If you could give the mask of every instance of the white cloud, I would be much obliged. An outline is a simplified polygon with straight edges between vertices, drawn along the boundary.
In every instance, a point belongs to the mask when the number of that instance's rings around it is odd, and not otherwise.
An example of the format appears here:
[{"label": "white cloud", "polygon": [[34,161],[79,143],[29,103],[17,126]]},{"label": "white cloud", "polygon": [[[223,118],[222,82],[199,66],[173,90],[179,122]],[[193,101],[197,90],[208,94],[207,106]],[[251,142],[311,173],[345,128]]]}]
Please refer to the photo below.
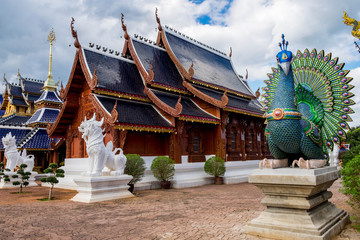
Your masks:
[{"label": "white cloud", "polygon": [[[59,79],[65,83],[68,79],[73,61],[75,50],[73,46],[69,47],[73,42],[70,30],[71,16],[76,19],[75,25],[81,44],[86,46],[91,42],[117,50],[122,50],[124,39],[120,19],[121,13],[125,13],[125,21],[130,35],[136,33],[156,41],[157,36],[155,14],[155,8],[159,8],[159,16],[163,25],[168,25],[208,45],[212,46],[228,54],[231,46],[233,51],[232,60],[237,72],[242,75],[249,69],[249,83],[254,91],[264,85],[263,81],[272,66],[276,65],[275,55],[279,50],[277,45],[283,32],[289,42],[289,50],[324,49],[326,53],[331,52],[348,66],[355,68],[360,66],[360,54],[355,50],[350,26],[346,26],[342,21],[343,9],[352,17],[360,19],[360,6],[356,0],[339,1],[335,0],[305,0],[301,1],[291,0],[250,0],[232,1],[231,6],[225,14],[220,12],[229,1],[221,0],[207,0],[200,4],[196,4],[186,0],[137,0],[133,1],[123,0],[106,1],[88,0],[66,0],[62,1],[50,0],[17,1],[5,0],[1,3],[0,16],[0,28],[3,32],[0,36],[0,73],[6,73],[8,80],[15,80],[16,73],[18,68],[23,76],[41,79],[45,80],[48,70],[48,58],[49,44],[45,41],[52,26],[56,33],[57,40],[54,46],[53,61],[53,75],[55,79]],[[197,22],[197,18],[203,14],[211,16],[214,25],[202,25]],[[350,74],[356,79],[352,82],[357,84],[360,76],[358,68]],[[359,93],[359,85],[352,92]],[[359,105],[355,105],[353,109],[360,111]],[[359,96],[355,95],[355,101],[360,102]]]}]

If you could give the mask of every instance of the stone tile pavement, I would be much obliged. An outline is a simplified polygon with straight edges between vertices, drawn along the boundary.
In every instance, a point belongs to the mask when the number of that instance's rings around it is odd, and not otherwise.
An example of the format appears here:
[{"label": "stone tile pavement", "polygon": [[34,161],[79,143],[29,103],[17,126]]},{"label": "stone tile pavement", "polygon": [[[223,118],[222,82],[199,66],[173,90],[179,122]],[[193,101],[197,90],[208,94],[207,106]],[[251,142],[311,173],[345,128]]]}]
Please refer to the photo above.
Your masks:
[{"label": "stone tile pavement", "polygon": [[[36,199],[47,197],[48,187],[33,187],[25,189],[25,194],[13,194],[14,190],[8,190],[0,189],[0,240],[15,239],[49,239],[76,240],[84,239],[88,240],[95,239],[127,239],[131,240],[142,239],[197,239],[201,240],[216,239],[246,239],[253,240],[258,238],[246,235],[244,231],[244,227],[248,221],[258,216],[264,208],[260,202],[263,196],[261,192],[254,186],[248,183],[228,185],[210,185],[194,188],[162,190],[152,190],[140,191],[136,193],[136,198],[118,200],[89,204],[73,202],[68,200],[75,195],[74,191],[54,189],[55,200],[49,201],[40,201]],[[346,197],[338,192],[340,183],[336,182],[331,190],[335,194],[331,201],[341,208],[350,211],[350,207],[345,203]],[[349,225],[336,239],[360,239],[360,235]]]}]

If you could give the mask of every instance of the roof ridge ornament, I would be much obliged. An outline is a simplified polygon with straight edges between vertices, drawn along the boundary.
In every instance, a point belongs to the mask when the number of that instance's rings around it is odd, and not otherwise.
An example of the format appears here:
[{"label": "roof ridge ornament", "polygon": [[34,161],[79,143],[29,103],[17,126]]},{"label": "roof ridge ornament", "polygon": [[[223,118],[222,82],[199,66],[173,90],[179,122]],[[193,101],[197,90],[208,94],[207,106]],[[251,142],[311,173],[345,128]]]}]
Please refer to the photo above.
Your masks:
[{"label": "roof ridge ornament", "polygon": [[124,15],[125,14],[121,13],[121,18],[122,28],[124,32],[124,37],[127,41],[129,38],[129,36],[127,32],[127,28],[125,24],[124,23]]},{"label": "roof ridge ornament", "polygon": [[52,74],[52,50],[53,44],[56,40],[56,38],[55,33],[53,28],[52,28],[49,33],[47,41],[51,42],[50,43],[49,63],[49,70],[48,74],[47,79],[44,83],[43,90],[48,90],[53,91],[56,89],[56,85],[53,79]]},{"label": "roof ridge ornament", "polygon": [[73,25],[75,21],[73,17],[72,18],[71,25],[71,29],[73,38],[75,38],[74,45],[76,48],[80,48],[80,45],[77,34],[77,31],[74,30],[74,26]]},{"label": "roof ridge ornament", "polygon": [[232,57],[232,47],[230,47],[229,59],[230,58]]},{"label": "roof ridge ornament", "polygon": [[159,17],[158,16],[158,9],[156,8],[155,12],[156,20],[158,24],[158,27],[159,31],[162,31],[162,28]]}]

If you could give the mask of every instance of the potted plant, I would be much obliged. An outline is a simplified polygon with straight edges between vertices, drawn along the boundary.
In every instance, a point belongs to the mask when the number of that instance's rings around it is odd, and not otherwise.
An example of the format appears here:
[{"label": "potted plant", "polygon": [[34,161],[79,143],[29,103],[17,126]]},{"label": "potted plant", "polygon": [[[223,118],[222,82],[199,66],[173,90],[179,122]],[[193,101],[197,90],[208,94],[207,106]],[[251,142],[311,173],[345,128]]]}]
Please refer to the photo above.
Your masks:
[{"label": "potted plant", "polygon": [[144,175],[146,168],[144,159],[139,156],[141,155],[135,154],[127,154],[126,157],[127,159],[125,168],[124,173],[132,176],[134,178],[127,184],[130,186],[129,191],[132,193],[134,189],[134,184],[140,181]]},{"label": "potted plant", "polygon": [[214,183],[217,184],[223,184],[223,175],[224,175],[226,170],[225,166],[225,162],[222,158],[215,156],[213,156],[206,161],[204,167],[204,171],[208,174],[214,176]]},{"label": "potted plant", "polygon": [[174,176],[175,172],[175,170],[174,161],[168,157],[164,156],[159,156],[154,159],[151,166],[151,170],[155,178],[157,178],[160,182],[162,190],[163,189],[169,189],[171,185],[170,179]]}]

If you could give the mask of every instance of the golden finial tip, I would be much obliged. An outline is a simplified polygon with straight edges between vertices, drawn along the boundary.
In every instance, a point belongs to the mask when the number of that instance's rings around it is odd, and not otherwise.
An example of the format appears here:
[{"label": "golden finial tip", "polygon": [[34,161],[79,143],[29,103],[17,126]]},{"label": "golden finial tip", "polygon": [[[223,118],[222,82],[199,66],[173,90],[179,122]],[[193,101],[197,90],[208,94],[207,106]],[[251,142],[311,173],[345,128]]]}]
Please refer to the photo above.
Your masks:
[{"label": "golden finial tip", "polygon": [[49,33],[48,37],[48,41],[51,43],[56,41],[56,38],[55,33],[53,27]]}]

